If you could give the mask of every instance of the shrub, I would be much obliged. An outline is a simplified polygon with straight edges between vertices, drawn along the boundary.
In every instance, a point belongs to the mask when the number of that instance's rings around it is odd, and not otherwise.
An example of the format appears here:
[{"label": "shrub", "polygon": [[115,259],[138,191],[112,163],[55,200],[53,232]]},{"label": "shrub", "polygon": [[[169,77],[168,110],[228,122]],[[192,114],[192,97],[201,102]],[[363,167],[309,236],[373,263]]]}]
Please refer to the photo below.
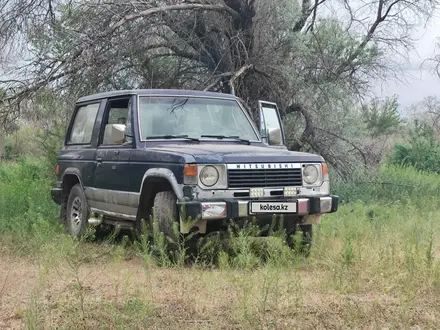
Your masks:
[{"label": "shrub", "polygon": [[437,140],[433,128],[423,123],[421,124],[416,123],[415,127],[409,131],[409,141],[405,144],[396,144],[394,147],[388,162],[391,164],[396,165],[412,166],[418,170],[427,172],[440,174],[440,141]]}]

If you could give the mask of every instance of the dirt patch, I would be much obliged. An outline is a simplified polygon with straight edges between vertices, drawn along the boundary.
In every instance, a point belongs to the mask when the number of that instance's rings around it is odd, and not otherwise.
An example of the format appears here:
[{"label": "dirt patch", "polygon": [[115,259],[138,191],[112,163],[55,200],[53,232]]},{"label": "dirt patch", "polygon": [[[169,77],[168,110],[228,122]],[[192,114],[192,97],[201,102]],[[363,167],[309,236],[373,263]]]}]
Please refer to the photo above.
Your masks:
[{"label": "dirt patch", "polygon": [[253,271],[221,270],[205,270],[193,268],[164,269],[145,266],[141,260],[137,259],[101,263],[97,262],[82,264],[75,273],[75,268],[65,264],[47,269],[33,261],[15,258],[3,253],[0,257],[0,329],[18,329],[30,326],[30,322],[36,322],[46,329],[102,329],[285,329],[333,329],[356,328],[368,329],[397,327],[404,328],[419,326],[425,328],[438,326],[439,312],[434,295],[415,296],[414,301],[405,301],[394,295],[381,292],[371,292],[359,294],[344,294],[333,291],[324,286],[322,279],[329,276],[325,271],[310,271],[258,269]]},{"label": "dirt patch", "polygon": [[0,255],[0,329],[19,329],[21,323],[20,320],[21,314],[25,307],[29,298],[30,293],[36,282],[37,266],[25,260],[19,260],[10,258],[8,254],[2,253]]}]

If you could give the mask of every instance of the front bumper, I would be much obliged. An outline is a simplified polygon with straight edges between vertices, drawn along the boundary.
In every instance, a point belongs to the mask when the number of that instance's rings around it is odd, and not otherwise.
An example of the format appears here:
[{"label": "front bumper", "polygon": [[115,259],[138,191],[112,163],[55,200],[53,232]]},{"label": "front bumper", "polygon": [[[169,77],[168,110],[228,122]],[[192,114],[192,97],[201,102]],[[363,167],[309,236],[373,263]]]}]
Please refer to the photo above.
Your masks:
[{"label": "front bumper", "polygon": [[303,197],[287,200],[233,200],[211,201],[197,201],[179,202],[178,204],[182,213],[181,218],[190,217],[191,219],[208,220],[234,219],[250,217],[268,216],[274,214],[269,212],[259,213],[261,212],[252,213],[250,209],[250,203],[255,202],[262,203],[296,203],[295,211],[285,213],[278,211],[275,213],[280,215],[299,216],[316,215],[335,212],[338,210],[339,196],[333,195],[320,196]]}]

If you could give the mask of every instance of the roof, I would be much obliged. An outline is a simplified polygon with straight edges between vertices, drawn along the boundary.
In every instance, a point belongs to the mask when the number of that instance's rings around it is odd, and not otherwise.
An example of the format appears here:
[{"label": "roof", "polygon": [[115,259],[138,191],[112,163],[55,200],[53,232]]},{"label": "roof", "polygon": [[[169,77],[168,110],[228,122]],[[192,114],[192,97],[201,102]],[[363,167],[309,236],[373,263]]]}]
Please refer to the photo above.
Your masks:
[{"label": "roof", "polygon": [[117,90],[90,95],[79,98],[77,102],[86,102],[106,98],[122,96],[129,95],[135,95],[176,96],[187,96],[206,97],[210,97],[230,99],[235,99],[235,96],[231,94],[203,91],[190,90],[168,89],[134,89],[132,90]]}]

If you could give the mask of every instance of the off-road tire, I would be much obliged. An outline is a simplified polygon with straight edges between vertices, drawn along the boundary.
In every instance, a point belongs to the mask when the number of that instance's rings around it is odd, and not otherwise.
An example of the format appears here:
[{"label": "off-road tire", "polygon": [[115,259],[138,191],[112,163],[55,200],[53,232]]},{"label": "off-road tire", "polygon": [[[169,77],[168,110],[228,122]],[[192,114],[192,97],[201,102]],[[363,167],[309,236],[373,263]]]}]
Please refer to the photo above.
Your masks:
[{"label": "off-road tire", "polygon": [[65,221],[67,230],[71,236],[77,237],[81,237],[84,233],[87,227],[89,215],[90,215],[89,210],[88,204],[84,193],[80,184],[77,184],[72,187],[67,201],[66,216]]},{"label": "off-road tire", "polygon": [[[286,241],[288,246],[293,249],[297,249],[299,253],[307,257],[310,255],[312,245],[313,235],[313,225],[297,225],[294,230],[286,230]],[[299,246],[296,246],[294,241],[291,236],[295,234],[297,230],[301,230],[301,240]]]},{"label": "off-road tire", "polygon": [[312,247],[313,235],[313,225],[299,225],[300,229],[302,233],[302,237],[300,249],[300,253],[307,257],[310,255],[311,247]]},{"label": "off-road tire", "polygon": [[154,205],[153,220],[158,223],[159,230],[167,237],[169,237],[173,242],[177,242],[178,237],[174,231],[173,226],[178,221],[177,198],[173,191],[164,191],[156,194],[154,201]]}]

